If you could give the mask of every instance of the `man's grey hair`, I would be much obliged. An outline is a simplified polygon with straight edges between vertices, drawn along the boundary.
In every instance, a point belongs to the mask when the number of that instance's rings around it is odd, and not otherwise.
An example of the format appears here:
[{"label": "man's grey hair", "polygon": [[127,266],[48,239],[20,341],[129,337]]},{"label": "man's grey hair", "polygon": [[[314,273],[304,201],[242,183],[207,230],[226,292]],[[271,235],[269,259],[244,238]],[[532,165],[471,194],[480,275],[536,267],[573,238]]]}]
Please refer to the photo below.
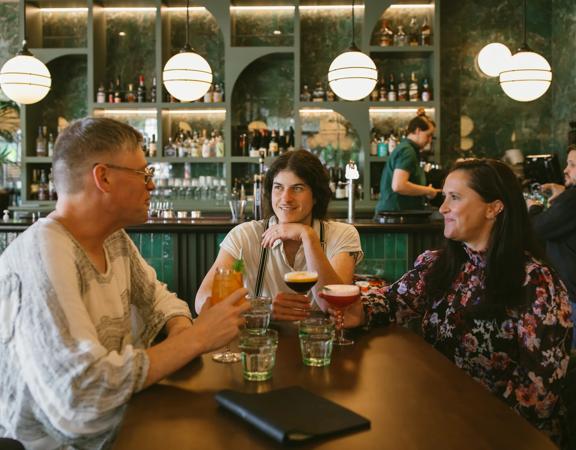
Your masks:
[{"label": "man's grey hair", "polygon": [[128,125],[112,119],[88,117],[73,121],[58,137],[55,143],[53,159],[54,180],[56,191],[60,194],[71,194],[79,192],[84,188],[84,181],[86,173],[91,170],[95,163],[106,162],[109,157],[121,151],[140,149],[143,138],[140,132]]}]

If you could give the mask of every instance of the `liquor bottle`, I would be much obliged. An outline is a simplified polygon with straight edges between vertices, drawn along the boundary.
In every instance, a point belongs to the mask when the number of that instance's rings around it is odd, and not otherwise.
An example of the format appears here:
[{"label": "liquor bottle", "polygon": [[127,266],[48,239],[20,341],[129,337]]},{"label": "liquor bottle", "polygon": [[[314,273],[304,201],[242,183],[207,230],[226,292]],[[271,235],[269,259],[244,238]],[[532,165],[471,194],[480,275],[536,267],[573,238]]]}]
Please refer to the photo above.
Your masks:
[{"label": "liquor bottle", "polygon": [[47,141],[47,154],[50,158],[51,157],[53,156],[55,141],[53,133],[49,133]]},{"label": "liquor bottle", "polygon": [[278,156],[279,151],[279,147],[276,135],[276,131],[272,129],[270,141],[268,147],[268,155],[272,157],[274,157]]},{"label": "liquor bottle", "polygon": [[207,158],[211,157],[210,141],[209,140],[207,136],[207,130],[203,128],[202,133],[202,138],[201,157],[203,158]]},{"label": "liquor bottle", "polygon": [[428,23],[427,17],[425,17],[422,25],[420,31],[420,44],[424,46],[427,46],[432,45],[432,32],[430,27]]},{"label": "liquor bottle", "polygon": [[417,101],[419,100],[418,89],[418,80],[417,80],[415,72],[411,72],[411,79],[409,87],[409,100],[412,101]]},{"label": "liquor bottle", "polygon": [[282,127],[279,131],[278,143],[279,151],[280,154],[284,154],[286,151],[287,147],[287,143],[285,133],[283,128]]},{"label": "liquor bottle", "polygon": [[128,86],[128,90],[125,98],[127,103],[132,103],[136,102],[136,95],[133,88],[133,84],[129,82]]},{"label": "liquor bottle", "polygon": [[49,189],[48,182],[45,170],[40,170],[40,179],[38,185],[38,190],[37,199],[40,201],[46,201],[50,199],[49,196]]},{"label": "liquor bottle", "polygon": [[47,142],[43,127],[41,125],[38,130],[38,135],[36,141],[36,156],[44,157],[47,156]]},{"label": "liquor bottle", "polygon": [[270,137],[268,133],[268,130],[264,129],[260,130],[260,132],[261,137],[260,140],[260,147],[258,148],[259,154],[259,156],[264,155],[265,158],[268,154],[268,151],[270,139]]},{"label": "liquor bottle", "polygon": [[407,101],[408,97],[408,91],[407,84],[405,80],[404,74],[403,71],[400,75],[400,79],[398,83],[398,93],[397,100],[400,101]]},{"label": "liquor bottle", "polygon": [[387,20],[383,20],[380,33],[380,46],[385,47],[392,46],[394,43],[394,34],[389,25]]},{"label": "liquor bottle", "polygon": [[153,103],[157,101],[157,90],[156,77],[153,77],[152,82],[152,86],[150,92],[150,102],[154,102]]},{"label": "liquor bottle", "polygon": [[313,91],[312,96],[312,102],[321,102],[325,100],[325,91],[320,81],[318,81]]},{"label": "liquor bottle", "polygon": [[377,144],[377,156],[379,157],[383,157],[387,156],[388,152],[388,143],[384,136],[381,136]]},{"label": "liquor bottle", "polygon": [[120,78],[117,78],[115,83],[114,98],[114,103],[120,103],[123,101],[120,80]]},{"label": "liquor bottle", "polygon": [[109,84],[108,90],[106,92],[106,101],[109,103],[114,103],[114,83],[111,81]]},{"label": "liquor bottle", "polygon": [[395,46],[406,46],[407,44],[407,36],[403,29],[403,26],[399,25],[398,30],[395,36],[394,37],[394,42]]},{"label": "liquor bottle", "polygon": [[203,100],[204,102],[209,103],[213,101],[213,85],[210,85],[209,89],[208,90],[204,95]]},{"label": "liquor bottle", "polygon": [[137,94],[137,102],[140,103],[146,102],[146,89],[144,80],[144,76],[140,73],[138,81]]},{"label": "liquor bottle", "polygon": [[247,133],[241,133],[239,137],[239,146],[238,144],[240,155],[244,157],[248,156],[248,145],[249,145],[248,141],[248,137]]},{"label": "liquor bottle", "polygon": [[422,83],[421,98],[422,102],[427,102],[432,100],[432,94],[430,88],[429,81],[428,83],[428,78],[424,78]]},{"label": "liquor bottle", "polygon": [[289,129],[288,144],[287,151],[291,151],[295,150],[295,131],[293,127],[291,125]]},{"label": "liquor bottle", "polygon": [[149,146],[148,151],[149,157],[151,157],[153,158],[157,156],[157,143],[155,134],[153,134]]},{"label": "liquor bottle", "polygon": [[344,173],[345,175],[344,169],[343,169],[339,167],[337,170],[338,176],[338,181],[336,187],[336,194],[335,192],[336,199],[345,199],[347,196],[347,191],[346,187],[347,185],[347,181],[345,178]]},{"label": "liquor bottle", "polygon": [[97,91],[96,102],[99,103],[105,103],[106,101],[106,93],[105,88],[103,83],[100,83],[100,84]]},{"label": "liquor bottle", "polygon": [[385,77],[383,76],[381,77],[378,95],[378,101],[387,101],[388,99]]},{"label": "liquor bottle", "polygon": [[371,102],[375,102],[378,101],[380,87],[382,83],[382,79],[378,82],[377,82],[373,90],[370,94],[370,100]]},{"label": "liquor bottle", "polygon": [[223,100],[223,89],[221,84],[219,83],[218,82],[215,86],[213,94],[213,102],[222,102]]},{"label": "liquor bottle", "polygon": [[30,196],[29,196],[31,200],[38,200],[39,181],[38,180],[38,169],[33,169],[32,172],[31,181],[29,187]]},{"label": "liquor bottle", "polygon": [[307,84],[305,84],[304,83],[302,92],[300,96],[300,100],[303,102],[307,102],[311,101],[311,94],[309,90],[309,88]]},{"label": "liquor bottle", "polygon": [[393,73],[390,73],[388,85],[388,89],[387,96],[388,101],[393,102],[397,100],[396,83],[395,85],[394,77]]},{"label": "liquor bottle", "polygon": [[409,24],[408,33],[408,44],[411,46],[419,46],[420,44],[420,39],[419,32],[416,19],[415,17],[412,17]]},{"label": "liquor bottle", "polygon": [[216,136],[215,152],[215,156],[218,157],[224,157],[225,153],[224,145],[224,141],[221,132],[218,132]]},{"label": "liquor bottle", "polygon": [[164,148],[164,156],[167,157],[174,157],[178,154],[176,148],[173,143],[171,136],[170,138],[169,136],[167,145]]},{"label": "liquor bottle", "polygon": [[372,137],[370,145],[370,155],[373,156],[377,156],[378,154],[377,148],[378,146],[378,139],[377,135],[375,131],[372,131]]},{"label": "liquor bottle", "polygon": [[260,155],[259,151],[261,138],[259,133],[258,130],[254,130],[250,132],[249,139],[249,157],[259,157]]},{"label": "liquor bottle", "polygon": [[336,101],[336,96],[334,92],[332,90],[329,85],[328,86],[326,89],[326,100],[330,102]]}]

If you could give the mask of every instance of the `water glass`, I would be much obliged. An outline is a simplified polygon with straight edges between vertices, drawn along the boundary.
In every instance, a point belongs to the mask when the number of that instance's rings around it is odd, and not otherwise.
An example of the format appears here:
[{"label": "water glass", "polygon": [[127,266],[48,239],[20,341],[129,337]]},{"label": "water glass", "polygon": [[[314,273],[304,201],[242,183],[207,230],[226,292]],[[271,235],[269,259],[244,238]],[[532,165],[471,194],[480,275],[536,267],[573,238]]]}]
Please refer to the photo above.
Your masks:
[{"label": "water glass", "polygon": [[245,321],[245,329],[253,334],[264,334],[269,325],[271,316],[272,300],[270,297],[259,296],[257,297],[246,297],[246,300],[250,303],[251,308],[243,314]]},{"label": "water glass", "polygon": [[333,347],[333,343],[335,335],[335,328],[334,324],[330,319],[322,317],[323,318],[310,318],[300,321],[299,328],[299,333],[300,345],[303,363],[308,366],[320,367],[329,365],[331,361],[331,356]]},{"label": "water glass", "polygon": [[278,334],[276,330],[268,329],[261,334],[254,334],[248,330],[242,330],[240,334],[239,345],[241,356],[243,372],[243,376],[246,380],[253,381],[263,381],[272,378],[272,370],[275,364],[276,353],[278,342]]},{"label": "water glass", "polygon": [[232,219],[234,221],[243,220],[246,206],[246,200],[241,200],[233,199],[235,200],[230,200],[229,203]]}]

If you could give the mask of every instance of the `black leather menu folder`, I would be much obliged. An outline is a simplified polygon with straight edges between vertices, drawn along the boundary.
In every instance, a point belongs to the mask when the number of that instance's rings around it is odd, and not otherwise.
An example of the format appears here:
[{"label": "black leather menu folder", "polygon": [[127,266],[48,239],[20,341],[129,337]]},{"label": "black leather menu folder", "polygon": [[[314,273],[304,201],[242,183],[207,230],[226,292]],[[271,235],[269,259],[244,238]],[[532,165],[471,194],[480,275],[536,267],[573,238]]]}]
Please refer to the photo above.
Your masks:
[{"label": "black leather menu folder", "polygon": [[223,390],[216,394],[216,399],[219,404],[242,418],[277,441],[282,443],[307,441],[313,439],[351,431],[369,428],[371,424],[369,420],[331,401],[297,386],[295,386],[258,394],[251,394],[228,390]]}]

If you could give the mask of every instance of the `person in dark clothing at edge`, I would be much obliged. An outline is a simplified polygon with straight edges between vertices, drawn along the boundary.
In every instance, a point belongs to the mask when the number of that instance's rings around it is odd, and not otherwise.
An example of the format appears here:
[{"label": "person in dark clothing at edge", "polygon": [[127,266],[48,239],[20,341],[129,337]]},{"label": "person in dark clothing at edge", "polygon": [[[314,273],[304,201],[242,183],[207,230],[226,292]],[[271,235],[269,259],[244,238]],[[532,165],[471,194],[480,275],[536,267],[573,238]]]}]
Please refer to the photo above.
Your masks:
[{"label": "person in dark clothing at edge", "polygon": [[382,173],[380,188],[380,199],[376,206],[376,214],[385,211],[416,210],[424,209],[425,205],[424,196],[432,200],[441,191],[430,186],[426,186],[426,180],[424,172],[420,166],[419,155],[420,151],[430,145],[435,131],[435,122],[427,116],[423,108],[417,111],[417,116],[410,121],[407,128],[407,137],[395,149],[390,156]]},{"label": "person in dark clothing at edge", "polygon": [[[576,189],[576,145],[570,145],[568,149],[567,164],[564,170],[565,185],[550,183],[542,185],[542,191],[551,193],[549,200],[551,206],[547,209],[539,202],[528,199],[527,204],[528,209],[536,236],[545,241],[548,257],[551,263],[556,269],[561,279],[565,283],[572,306],[572,320],[576,322]],[[572,347],[576,348],[576,332],[572,342]]]}]

